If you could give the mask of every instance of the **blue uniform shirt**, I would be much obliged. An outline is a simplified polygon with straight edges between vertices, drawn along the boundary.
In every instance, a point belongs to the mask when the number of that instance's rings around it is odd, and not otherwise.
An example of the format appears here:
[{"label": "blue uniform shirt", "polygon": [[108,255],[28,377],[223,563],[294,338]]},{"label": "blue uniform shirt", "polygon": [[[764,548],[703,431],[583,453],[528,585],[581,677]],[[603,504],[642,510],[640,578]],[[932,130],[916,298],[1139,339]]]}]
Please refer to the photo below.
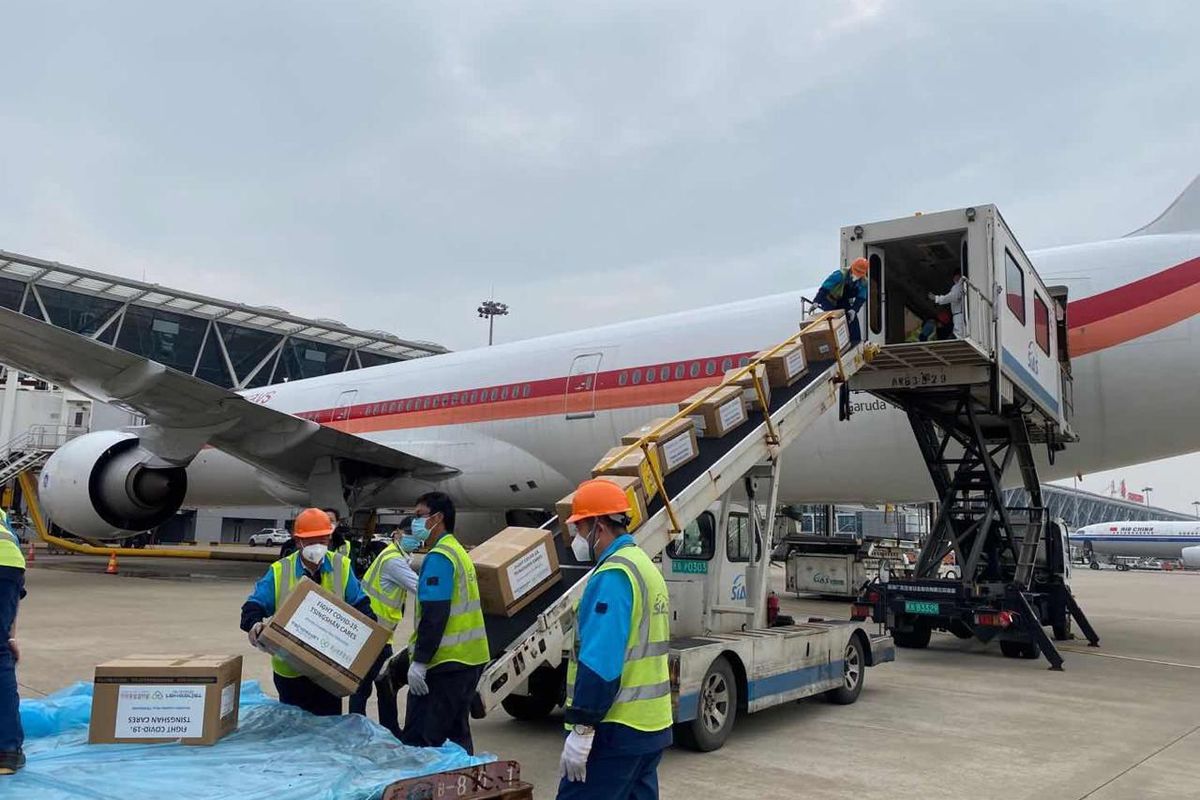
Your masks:
[{"label": "blue uniform shirt", "polygon": [[[633,602],[633,586],[623,571],[608,570],[593,575],[588,581],[580,602],[577,622],[580,642],[572,704],[566,715],[566,722],[596,725],[594,751],[598,756],[646,754],[663,749],[671,744],[671,728],[656,732],[645,732],[617,723],[600,723],[618,693],[630,633]],[[621,548],[636,546],[632,536],[626,534],[617,538],[601,555],[598,566]]]}]

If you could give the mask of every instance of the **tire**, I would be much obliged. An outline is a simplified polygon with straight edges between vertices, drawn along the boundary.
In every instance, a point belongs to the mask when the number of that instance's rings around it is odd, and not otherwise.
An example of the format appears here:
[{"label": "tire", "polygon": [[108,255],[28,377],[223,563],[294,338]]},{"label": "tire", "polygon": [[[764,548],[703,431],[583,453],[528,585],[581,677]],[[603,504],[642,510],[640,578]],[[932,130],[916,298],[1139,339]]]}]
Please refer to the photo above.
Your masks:
[{"label": "tire", "polygon": [[696,719],[675,726],[675,733],[680,743],[690,749],[702,752],[708,752],[720,749],[732,731],[738,708],[738,687],[732,666],[725,656],[719,656],[710,665],[701,684],[698,713]]},{"label": "tire", "polygon": [[1003,656],[1007,658],[1014,658],[1030,660],[1038,658],[1039,654],[1039,648],[1035,643],[1030,642],[1007,640],[1000,640],[1000,648]]},{"label": "tire", "polygon": [[960,619],[950,623],[949,632],[957,638],[961,640],[971,639],[975,637],[975,633],[969,624]]},{"label": "tire", "polygon": [[825,699],[832,704],[843,705],[854,704],[862,690],[865,679],[865,658],[860,638],[855,634],[848,642],[844,653],[843,686],[824,692]]},{"label": "tire", "polygon": [[252,539],[248,541],[248,546],[252,548],[256,546],[256,542]]},{"label": "tire", "polygon": [[1056,641],[1067,641],[1072,640],[1074,636],[1070,619],[1060,623],[1052,623],[1052,629],[1053,639]]},{"label": "tire", "polygon": [[915,649],[922,649],[928,646],[931,637],[932,629],[927,623],[915,622],[912,631],[893,630],[893,640],[897,647]]},{"label": "tire", "polygon": [[535,695],[520,695],[510,694],[501,701],[502,708],[513,718],[524,721],[534,721],[546,719],[558,704],[556,698],[548,696],[544,693]]},{"label": "tire", "polygon": [[1094,560],[1089,562],[1089,568],[1093,570],[1099,570],[1100,566],[1098,562]]},{"label": "tire", "polygon": [[960,576],[957,571],[953,570],[948,570],[943,577],[947,580],[958,580]]}]

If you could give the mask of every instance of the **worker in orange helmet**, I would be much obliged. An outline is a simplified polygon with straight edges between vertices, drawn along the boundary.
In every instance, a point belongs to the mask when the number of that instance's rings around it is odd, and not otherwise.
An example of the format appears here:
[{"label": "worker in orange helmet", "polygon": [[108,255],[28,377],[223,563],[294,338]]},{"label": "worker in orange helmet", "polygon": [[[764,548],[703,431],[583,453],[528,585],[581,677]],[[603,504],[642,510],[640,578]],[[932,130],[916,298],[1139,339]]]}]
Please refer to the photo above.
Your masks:
[{"label": "worker in orange helmet", "polygon": [[[376,619],[367,596],[353,573],[348,558],[328,550],[334,527],[326,513],[318,508],[307,508],[298,514],[293,524],[293,535],[298,549],[273,563],[256,585],[241,609],[241,629],[247,632],[250,645],[261,649],[259,638],[267,618],[273,615],[288,595],[304,577],[311,579],[332,595],[339,597],[372,619]],[[298,672],[283,658],[275,655],[271,661],[280,702],[298,707],[320,716],[336,716],[342,713],[342,700]]]},{"label": "worker in orange helmet", "polygon": [[868,285],[867,278],[869,267],[866,258],[858,257],[847,267],[841,267],[829,275],[818,290],[814,303],[823,311],[843,310],[846,315],[851,345],[857,344],[863,339],[858,318],[862,308],[866,303],[868,295]]},{"label": "worker in orange helmet", "polygon": [[624,490],[606,479],[591,479],[580,484],[572,499],[572,513],[567,522],[573,530],[572,551],[578,561],[597,563],[575,608],[574,640],[568,664],[564,720],[568,733],[561,756],[558,798],[617,799],[658,797],[657,769],[663,750],[671,744],[672,707],[668,667],[669,617],[668,591],[660,571],[627,531],[631,506]]}]

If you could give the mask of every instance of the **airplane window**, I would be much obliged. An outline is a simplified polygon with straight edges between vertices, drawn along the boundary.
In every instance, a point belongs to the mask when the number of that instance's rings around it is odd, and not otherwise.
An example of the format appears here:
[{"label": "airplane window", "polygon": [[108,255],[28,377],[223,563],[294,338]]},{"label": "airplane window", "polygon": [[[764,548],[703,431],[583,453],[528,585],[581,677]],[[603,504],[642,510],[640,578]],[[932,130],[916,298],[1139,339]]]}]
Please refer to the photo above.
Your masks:
[{"label": "airplane window", "polygon": [[706,376],[711,376],[715,374],[716,370],[716,362],[713,360],[708,360],[705,365],[705,372]]},{"label": "airplane window", "polygon": [[750,362],[750,356],[742,356],[739,360],[739,367],[743,367],[747,366]]},{"label": "airplane window", "polygon": [[661,381],[666,381],[670,379],[671,369],[669,366],[663,366],[660,371],[659,377]]},{"label": "airplane window", "polygon": [[514,385],[511,389],[511,398],[516,399],[519,395],[520,385]]},{"label": "airplane window", "polygon": [[478,392],[473,390],[470,394],[469,402],[473,404],[477,402],[478,398]]},{"label": "airplane window", "polygon": [[469,401],[469,392],[463,391],[459,397],[459,405],[466,405]]},{"label": "airplane window", "polygon": [[430,408],[430,404],[431,400],[429,397],[425,397],[422,402],[421,406],[424,411]]},{"label": "airplane window", "polygon": [[507,400],[509,395],[509,386],[505,386],[501,388],[500,399],[503,400]]},{"label": "airplane window", "polygon": [[733,360],[728,357],[723,359],[721,367],[722,373],[727,372],[733,368]]},{"label": "airplane window", "polygon": [[640,384],[641,380],[642,373],[641,369],[635,369],[632,374],[632,384],[636,385]]},{"label": "airplane window", "polygon": [[675,368],[675,379],[680,380],[684,378],[685,374],[685,364],[678,364]]},{"label": "airplane window", "polygon": [[525,384],[522,388],[522,398],[528,398],[531,393],[531,388],[530,384]]},{"label": "airplane window", "polygon": [[700,366],[699,362],[692,362],[689,369],[689,375],[692,379],[698,377],[700,370]]},{"label": "airplane window", "polygon": [[458,406],[458,395],[453,393],[450,397],[450,405],[454,406]]},{"label": "airplane window", "polygon": [[440,398],[438,397],[434,397],[432,401],[432,407],[436,409],[437,408],[439,408],[440,404]]},{"label": "airplane window", "polygon": [[498,396],[498,388],[494,387],[490,389],[489,399],[494,402]]},{"label": "airplane window", "polygon": [[656,369],[653,367],[651,367],[646,370],[646,382],[651,383],[655,381],[656,377]]},{"label": "airplane window", "polygon": [[625,386],[628,381],[628,372],[623,371],[618,374],[618,386]]}]

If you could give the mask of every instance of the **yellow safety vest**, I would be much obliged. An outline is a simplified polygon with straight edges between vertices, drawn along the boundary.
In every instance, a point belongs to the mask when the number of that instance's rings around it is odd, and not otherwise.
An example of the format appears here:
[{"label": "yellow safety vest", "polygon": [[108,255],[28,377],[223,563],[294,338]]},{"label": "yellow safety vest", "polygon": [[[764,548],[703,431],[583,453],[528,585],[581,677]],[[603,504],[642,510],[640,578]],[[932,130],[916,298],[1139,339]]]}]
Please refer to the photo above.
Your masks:
[{"label": "yellow safety vest", "polygon": [[[450,613],[440,644],[428,666],[432,667],[445,662],[455,662],[467,665],[483,665],[491,659],[481,608],[479,591],[475,569],[466,551],[452,534],[445,534],[429,552],[440,553],[450,560],[454,568]],[[414,650],[421,613],[421,604],[418,596],[415,604],[417,621],[409,643],[410,655]]]},{"label": "yellow safety vest", "polygon": [[[595,571],[619,570],[627,575],[634,590],[630,632],[617,696],[602,721],[617,723],[645,732],[659,731],[672,726],[673,716],[668,661],[669,639],[669,614],[668,591],[661,573],[643,550],[635,546],[621,548],[601,563]],[[580,651],[579,628],[576,624],[574,640],[567,668],[567,708],[571,707],[577,670],[577,658]],[[574,608],[578,620],[578,600]]]},{"label": "yellow safety vest", "polygon": [[369,597],[371,606],[377,617],[379,622],[394,629],[403,618],[408,593],[401,585],[390,589],[385,588],[382,581],[383,568],[386,563],[397,558],[406,558],[405,553],[394,543],[386,548],[373,562],[368,569],[362,581],[363,590]]},{"label": "yellow safety vest", "polygon": [[[275,605],[276,610],[304,576],[303,566],[301,577],[296,576],[297,561],[301,557],[298,551],[273,563],[271,567],[274,579]],[[340,554],[330,553],[325,556],[332,568],[329,572],[322,567],[320,584],[323,589],[336,596],[344,599],[351,571],[348,562]],[[297,677],[301,674],[290,666],[288,662],[279,656],[272,656],[272,667],[275,673],[283,677]]]},{"label": "yellow safety vest", "polygon": [[7,527],[7,521],[6,516],[0,523],[0,567],[12,567],[22,569],[26,569],[26,562],[21,550],[19,538]]}]

